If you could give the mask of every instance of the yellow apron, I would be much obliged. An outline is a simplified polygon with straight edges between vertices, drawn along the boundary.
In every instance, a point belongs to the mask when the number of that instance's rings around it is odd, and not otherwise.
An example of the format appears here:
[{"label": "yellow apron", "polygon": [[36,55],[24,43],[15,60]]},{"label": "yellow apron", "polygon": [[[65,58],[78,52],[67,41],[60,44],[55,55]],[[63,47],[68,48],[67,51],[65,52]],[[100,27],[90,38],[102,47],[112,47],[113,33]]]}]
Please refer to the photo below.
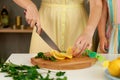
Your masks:
[{"label": "yellow apron", "polygon": [[[84,6],[84,0],[42,0],[42,1],[39,12],[40,14],[41,26],[47,33],[51,38],[58,46],[60,49],[64,51],[65,50],[69,47],[73,46],[76,40],[81,33],[84,29],[87,23],[88,17],[86,10]],[[39,36],[36,32],[36,28],[34,27],[33,33],[32,35],[30,49],[30,53],[37,53],[41,51],[42,52],[47,52],[52,50]]]}]

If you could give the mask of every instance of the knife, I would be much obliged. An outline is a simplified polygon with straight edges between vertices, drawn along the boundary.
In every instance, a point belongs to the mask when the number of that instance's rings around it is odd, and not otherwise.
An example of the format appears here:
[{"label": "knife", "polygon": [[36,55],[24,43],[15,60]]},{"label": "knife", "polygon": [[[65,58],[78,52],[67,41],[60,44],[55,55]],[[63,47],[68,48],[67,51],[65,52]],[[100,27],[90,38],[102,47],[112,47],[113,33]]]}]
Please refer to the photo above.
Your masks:
[{"label": "knife", "polygon": [[[38,33],[41,38],[53,49],[57,50],[57,51],[61,52],[59,48],[58,47],[54,42],[42,28],[41,29],[40,35],[39,33]],[[36,33],[38,29],[37,23],[35,23],[36,29]],[[24,10],[24,15],[26,15],[26,11],[28,10]]]},{"label": "knife", "polygon": [[[42,28],[41,27],[41,31],[39,35],[51,48],[56,50],[60,52],[61,52],[59,48],[58,47],[54,42]],[[38,29],[38,28],[36,24],[35,23],[36,27],[36,33]]]}]

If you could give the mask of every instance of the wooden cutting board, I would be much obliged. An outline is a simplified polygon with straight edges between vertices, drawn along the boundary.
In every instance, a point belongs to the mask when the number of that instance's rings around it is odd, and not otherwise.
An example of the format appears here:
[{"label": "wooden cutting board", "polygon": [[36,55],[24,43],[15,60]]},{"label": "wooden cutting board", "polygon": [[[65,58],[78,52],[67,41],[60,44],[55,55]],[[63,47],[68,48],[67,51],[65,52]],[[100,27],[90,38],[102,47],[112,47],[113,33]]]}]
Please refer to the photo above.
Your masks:
[{"label": "wooden cutting board", "polygon": [[52,69],[57,70],[72,70],[86,68],[92,66],[94,64],[96,63],[94,62],[98,61],[94,58],[90,58],[86,56],[82,56],[78,57],[70,59],[60,60],[52,62],[54,61],[52,61],[44,60],[40,58],[35,59],[37,58],[31,58],[31,62],[33,65],[37,65],[42,68]]}]

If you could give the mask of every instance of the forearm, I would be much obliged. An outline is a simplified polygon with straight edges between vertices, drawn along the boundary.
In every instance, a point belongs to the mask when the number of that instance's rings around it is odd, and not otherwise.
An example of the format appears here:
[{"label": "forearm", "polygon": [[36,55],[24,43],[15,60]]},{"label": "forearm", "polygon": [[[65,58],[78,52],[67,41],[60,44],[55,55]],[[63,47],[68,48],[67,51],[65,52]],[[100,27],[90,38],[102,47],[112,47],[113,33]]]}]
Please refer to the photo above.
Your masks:
[{"label": "forearm", "polygon": [[102,10],[102,1],[100,0],[89,0],[90,2],[90,12],[88,21],[87,26],[85,30],[85,32],[90,32],[91,35],[93,35],[96,28],[100,19]]},{"label": "forearm", "polygon": [[107,5],[106,1],[103,1],[103,8],[101,18],[98,25],[98,30],[99,38],[101,38],[105,37],[105,29],[108,16],[107,13]]},{"label": "forearm", "polygon": [[25,9],[28,9],[26,8],[30,5],[34,5],[34,3],[30,0],[13,0],[15,3]]}]

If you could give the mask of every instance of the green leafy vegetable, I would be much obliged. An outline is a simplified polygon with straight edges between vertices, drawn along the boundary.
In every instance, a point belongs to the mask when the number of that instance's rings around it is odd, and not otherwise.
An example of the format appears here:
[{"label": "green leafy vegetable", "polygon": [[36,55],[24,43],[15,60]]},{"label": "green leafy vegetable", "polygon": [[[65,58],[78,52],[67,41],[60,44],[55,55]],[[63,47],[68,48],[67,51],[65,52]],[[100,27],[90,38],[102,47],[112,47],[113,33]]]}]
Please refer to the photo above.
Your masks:
[{"label": "green leafy vegetable", "polygon": [[96,52],[94,52],[90,50],[86,49],[88,50],[85,50],[83,54],[81,55],[88,56],[91,58],[96,58],[98,61],[103,62],[105,59],[105,57],[100,54]]},{"label": "green leafy vegetable", "polygon": [[41,58],[45,60],[56,61],[56,58],[52,57],[54,56],[49,56],[49,57],[44,55],[44,53],[42,52],[40,52],[37,54],[38,55],[34,57],[37,58]]},{"label": "green leafy vegetable", "polygon": [[4,62],[5,62],[3,58],[1,58],[0,61],[0,68],[1,68]]},{"label": "green leafy vegetable", "polygon": [[58,72],[57,71],[56,76],[62,76],[66,73],[64,72],[60,72],[62,71]]},{"label": "green leafy vegetable", "polygon": [[[67,78],[68,77],[64,76],[65,72],[61,72],[60,70],[60,72],[56,72],[56,75],[55,72],[50,71],[49,69],[48,71],[44,73],[44,76],[42,72],[38,72],[37,69],[39,69],[38,66],[33,66],[21,65],[17,65],[10,62],[9,63],[1,64],[0,63],[1,67],[0,69],[1,71],[0,72],[5,72],[9,74],[4,77],[12,77],[13,79],[14,80],[67,80]],[[51,72],[53,74],[54,73],[55,77],[56,78],[51,78]]]},{"label": "green leafy vegetable", "polygon": [[66,76],[62,78],[58,78],[55,80],[67,80],[67,77]]}]

